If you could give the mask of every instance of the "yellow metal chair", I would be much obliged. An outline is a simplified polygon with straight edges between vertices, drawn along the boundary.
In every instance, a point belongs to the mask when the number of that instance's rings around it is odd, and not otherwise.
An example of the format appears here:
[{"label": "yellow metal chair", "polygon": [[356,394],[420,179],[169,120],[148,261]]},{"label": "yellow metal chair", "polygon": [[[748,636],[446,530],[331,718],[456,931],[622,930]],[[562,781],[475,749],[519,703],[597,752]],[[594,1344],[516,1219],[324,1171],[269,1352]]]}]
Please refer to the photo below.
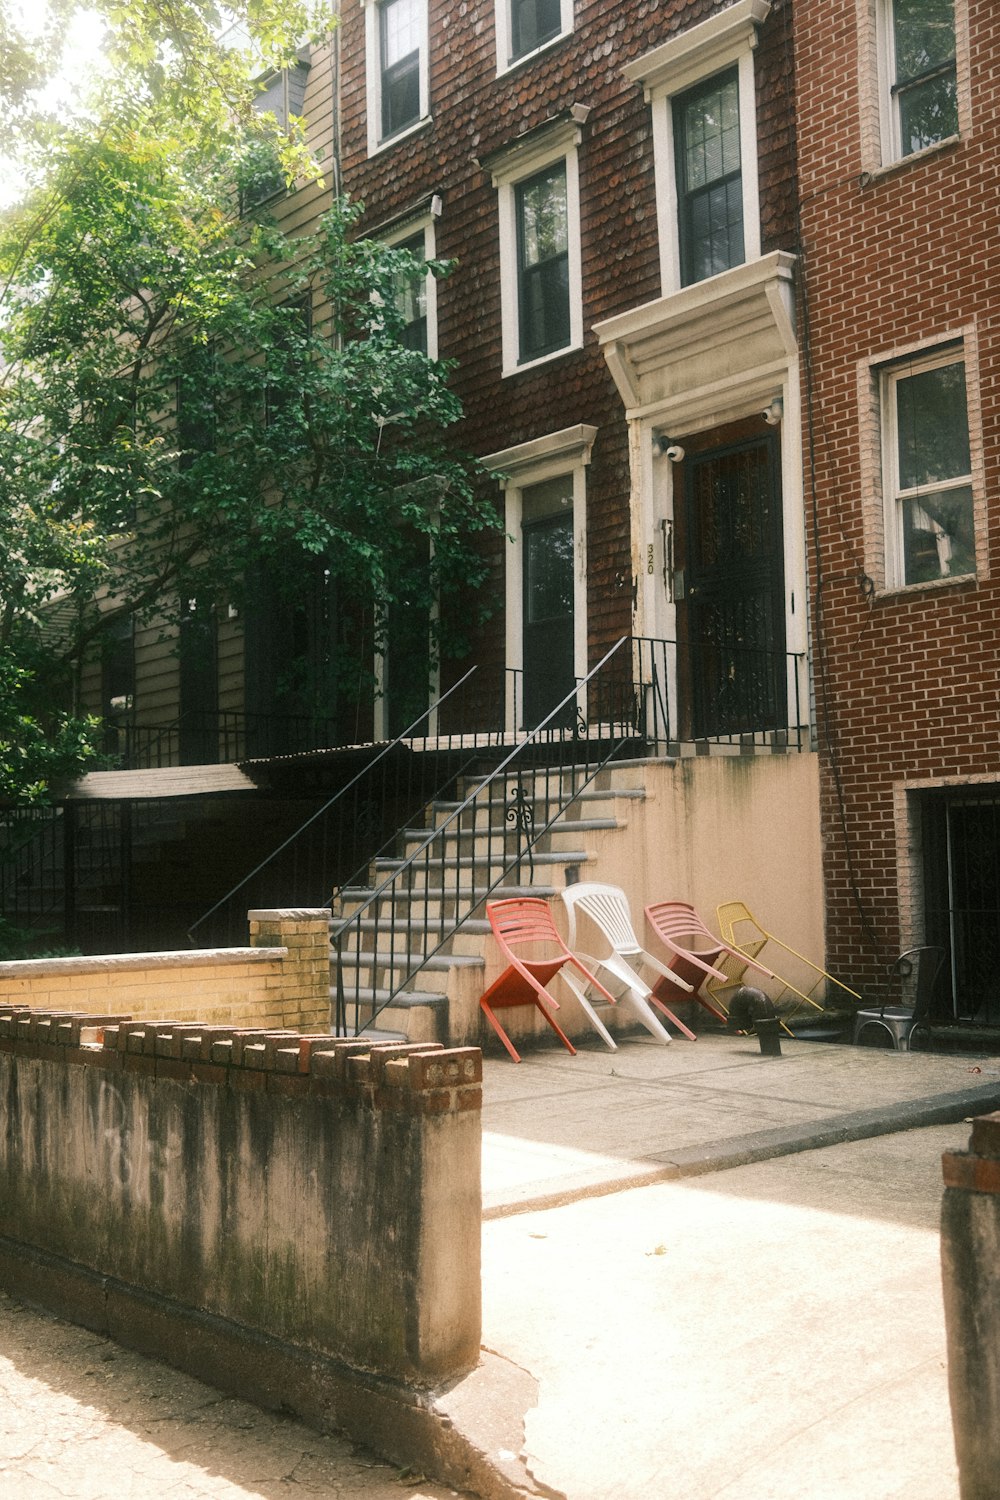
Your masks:
[{"label": "yellow metal chair", "polygon": [[[720,932],[724,940],[747,959],[745,964],[730,953],[720,958],[717,965],[725,974],[725,980],[712,978],[706,986],[717,1002],[725,1006],[720,994],[744,983],[743,976],[751,961],[756,960],[764,949],[768,949],[768,964],[782,989],[771,997],[777,1005],[788,995],[797,997],[797,1001],[782,1018],[783,1029],[794,1035],[789,1024],[804,1004],[822,1013],[824,1006],[814,995],[823,983],[831,984],[855,1001],[860,1001],[862,997],[825,970],[762,926],[742,901],[730,901],[717,906],[717,918]],[[804,989],[774,969],[775,957],[774,949],[778,949],[802,966],[805,976],[796,975]]]}]

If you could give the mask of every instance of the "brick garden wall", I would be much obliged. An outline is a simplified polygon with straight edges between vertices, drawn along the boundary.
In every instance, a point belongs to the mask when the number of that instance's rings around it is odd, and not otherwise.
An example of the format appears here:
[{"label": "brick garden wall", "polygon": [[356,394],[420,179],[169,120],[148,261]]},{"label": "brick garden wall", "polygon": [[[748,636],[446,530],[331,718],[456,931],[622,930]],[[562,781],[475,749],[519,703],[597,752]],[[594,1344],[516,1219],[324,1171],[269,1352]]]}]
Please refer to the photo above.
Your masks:
[{"label": "brick garden wall", "polygon": [[285,910],[250,913],[251,947],[245,948],[28,960],[0,964],[0,1002],[61,1011],[85,1010],[206,1022],[233,1026],[278,1027],[311,1031],[330,1028],[328,910],[319,910]]},{"label": "brick garden wall", "polygon": [[[1000,514],[994,500],[1000,479],[1000,325],[997,318],[997,246],[1000,241],[1000,13],[990,0],[969,0],[970,83],[960,115],[961,140],[872,172],[873,80],[858,33],[865,8],[852,0],[812,0],[796,7],[796,64],[804,287],[807,299],[815,485],[806,484],[808,528],[821,538],[811,557],[814,624],[818,696],[831,730],[824,740],[823,804],[829,964],[838,972],[863,980],[875,971],[872,937],[886,954],[921,935],[897,893],[911,882],[906,822],[894,816],[893,792],[914,781],[997,775],[1000,714],[995,665],[1000,648],[995,562]],[[978,483],[988,511],[977,580],[891,592],[884,588],[877,420],[867,410],[865,363],[905,346],[965,332],[971,415],[979,396],[983,444]]]}]

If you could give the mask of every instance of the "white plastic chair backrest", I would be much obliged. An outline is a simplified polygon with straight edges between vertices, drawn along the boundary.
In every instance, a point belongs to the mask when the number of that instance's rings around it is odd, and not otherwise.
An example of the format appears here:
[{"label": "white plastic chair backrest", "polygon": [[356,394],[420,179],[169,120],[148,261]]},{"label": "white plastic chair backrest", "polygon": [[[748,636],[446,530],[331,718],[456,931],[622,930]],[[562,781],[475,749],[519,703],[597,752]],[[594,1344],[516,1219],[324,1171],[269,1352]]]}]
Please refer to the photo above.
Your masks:
[{"label": "white plastic chair backrest", "polygon": [[575,909],[579,907],[603,934],[615,952],[628,954],[643,952],[632,925],[627,897],[620,888],[594,882],[582,882],[566,888],[561,894],[568,911],[569,925],[568,947],[574,948],[576,939]]}]

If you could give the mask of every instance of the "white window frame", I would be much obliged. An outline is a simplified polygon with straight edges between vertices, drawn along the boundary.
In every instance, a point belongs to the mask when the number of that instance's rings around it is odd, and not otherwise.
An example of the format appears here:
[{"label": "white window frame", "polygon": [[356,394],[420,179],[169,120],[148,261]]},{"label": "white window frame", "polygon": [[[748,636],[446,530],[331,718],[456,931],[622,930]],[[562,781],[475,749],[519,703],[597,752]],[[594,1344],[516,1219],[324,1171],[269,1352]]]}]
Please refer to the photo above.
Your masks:
[{"label": "white window frame", "polygon": [[[875,354],[857,363],[861,451],[861,476],[866,567],[877,596],[934,590],[988,576],[988,531],[978,363],[978,339],[975,325],[969,325]],[[904,582],[901,516],[896,482],[895,407],[890,382],[923,369],[960,361],[965,365],[966,402],[971,474],[955,479],[956,484],[971,484],[976,571],[922,581]]]},{"label": "white window frame", "polygon": [[[486,456],[480,461],[498,476],[504,495],[507,544],[505,575],[505,659],[508,670],[523,671],[523,556],[522,517],[524,492],[540,482],[572,475],[574,550],[574,673],[579,680],[587,675],[587,532],[586,475],[598,429],[590,424],[579,424]],[[507,684],[506,725],[516,730],[513,681]]]},{"label": "white window frame", "polygon": [[497,62],[497,76],[501,75],[530,61],[554,46],[574,30],[574,0],[560,0],[560,28],[558,33],[537,47],[516,56],[512,56],[513,35],[512,10],[512,0],[496,0],[495,23]]},{"label": "white window frame", "polygon": [[651,105],[662,295],[682,290],[679,211],[672,104],[677,96],[736,65],[738,74],[744,242],[744,264],[760,258],[761,250],[754,51],[757,44],[757,29],[770,14],[771,0],[738,0],[724,11],[690,28],[622,69],[625,77],[644,88],[644,98]]},{"label": "white window frame", "polygon": [[[974,531],[974,497],[968,400],[966,395],[966,421],[970,452],[970,470],[965,474],[953,476],[943,481],[903,490],[898,470],[898,387],[906,379],[949,365],[961,363],[965,370],[967,393],[969,372],[963,345],[952,346],[916,358],[894,363],[880,371],[880,405],[882,417],[882,447],[883,491],[885,499],[886,553],[887,576],[898,589],[917,587],[916,581],[906,581],[903,536],[903,505],[910,500],[920,501],[922,494],[968,487],[972,492],[970,519]],[[946,583],[971,574],[967,572],[925,581],[935,583]]]},{"label": "white window frame", "polygon": [[[954,134],[944,137],[915,152],[904,152],[901,145],[899,105],[893,94],[895,79],[895,0],[878,0],[876,18],[881,141],[882,161],[887,162],[903,161],[935,149],[958,137]],[[958,68],[958,18],[956,12],[956,76]]]},{"label": "white window frame", "polygon": [[[407,219],[382,236],[383,242],[389,246],[400,245],[422,234],[424,247],[422,258],[429,261],[436,258],[435,215],[432,208],[418,217]],[[436,277],[428,270],[425,280],[426,319],[427,325],[427,357],[436,360],[438,356],[437,294],[438,281]]]},{"label": "white window frame", "polygon": [[[494,186],[498,192],[500,255],[502,350],[502,376],[506,378],[563,356],[569,351],[583,347],[583,323],[578,149],[589,108],[573,105],[568,117],[513,144],[488,162]],[[568,268],[570,331],[567,343],[534,359],[520,360],[520,325],[517,202],[517,186],[560,160],[565,162],[567,205]]]},{"label": "white window frame", "polygon": [[894,75],[891,19],[887,19],[893,0],[856,0],[856,13],[860,70],[859,89],[862,165],[868,177],[906,166],[970,136],[972,130],[968,20],[968,0],[954,0],[958,134],[942,138],[918,151],[902,155],[900,149],[898,114],[891,91]]},{"label": "white window frame", "polygon": [[429,119],[428,22],[428,0],[419,0],[421,31],[419,45],[419,111],[417,119],[406,127],[388,136],[382,136],[382,66],[380,20],[380,7],[377,0],[361,0],[365,10],[366,38],[366,94],[368,155],[372,156],[395,145],[426,125]]}]

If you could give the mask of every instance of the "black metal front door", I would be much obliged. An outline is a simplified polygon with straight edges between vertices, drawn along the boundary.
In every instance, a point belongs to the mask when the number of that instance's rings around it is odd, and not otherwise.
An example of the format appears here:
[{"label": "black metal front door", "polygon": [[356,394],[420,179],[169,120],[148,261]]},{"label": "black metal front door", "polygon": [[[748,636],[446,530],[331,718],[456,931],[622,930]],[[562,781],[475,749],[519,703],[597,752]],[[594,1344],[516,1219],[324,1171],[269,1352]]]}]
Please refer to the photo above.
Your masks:
[{"label": "black metal front door", "polygon": [[688,732],[694,739],[722,737],[786,727],[786,702],[780,456],[774,433],[701,453],[690,453],[685,462],[684,540],[685,576],[679,623],[688,698]]},{"label": "black metal front door", "polygon": [[947,949],[948,961],[937,988],[937,1006],[931,1017],[940,1021],[954,1020],[992,1026],[1000,1025],[1000,793],[996,788],[983,785],[928,792],[920,795],[923,860],[926,941]]}]

